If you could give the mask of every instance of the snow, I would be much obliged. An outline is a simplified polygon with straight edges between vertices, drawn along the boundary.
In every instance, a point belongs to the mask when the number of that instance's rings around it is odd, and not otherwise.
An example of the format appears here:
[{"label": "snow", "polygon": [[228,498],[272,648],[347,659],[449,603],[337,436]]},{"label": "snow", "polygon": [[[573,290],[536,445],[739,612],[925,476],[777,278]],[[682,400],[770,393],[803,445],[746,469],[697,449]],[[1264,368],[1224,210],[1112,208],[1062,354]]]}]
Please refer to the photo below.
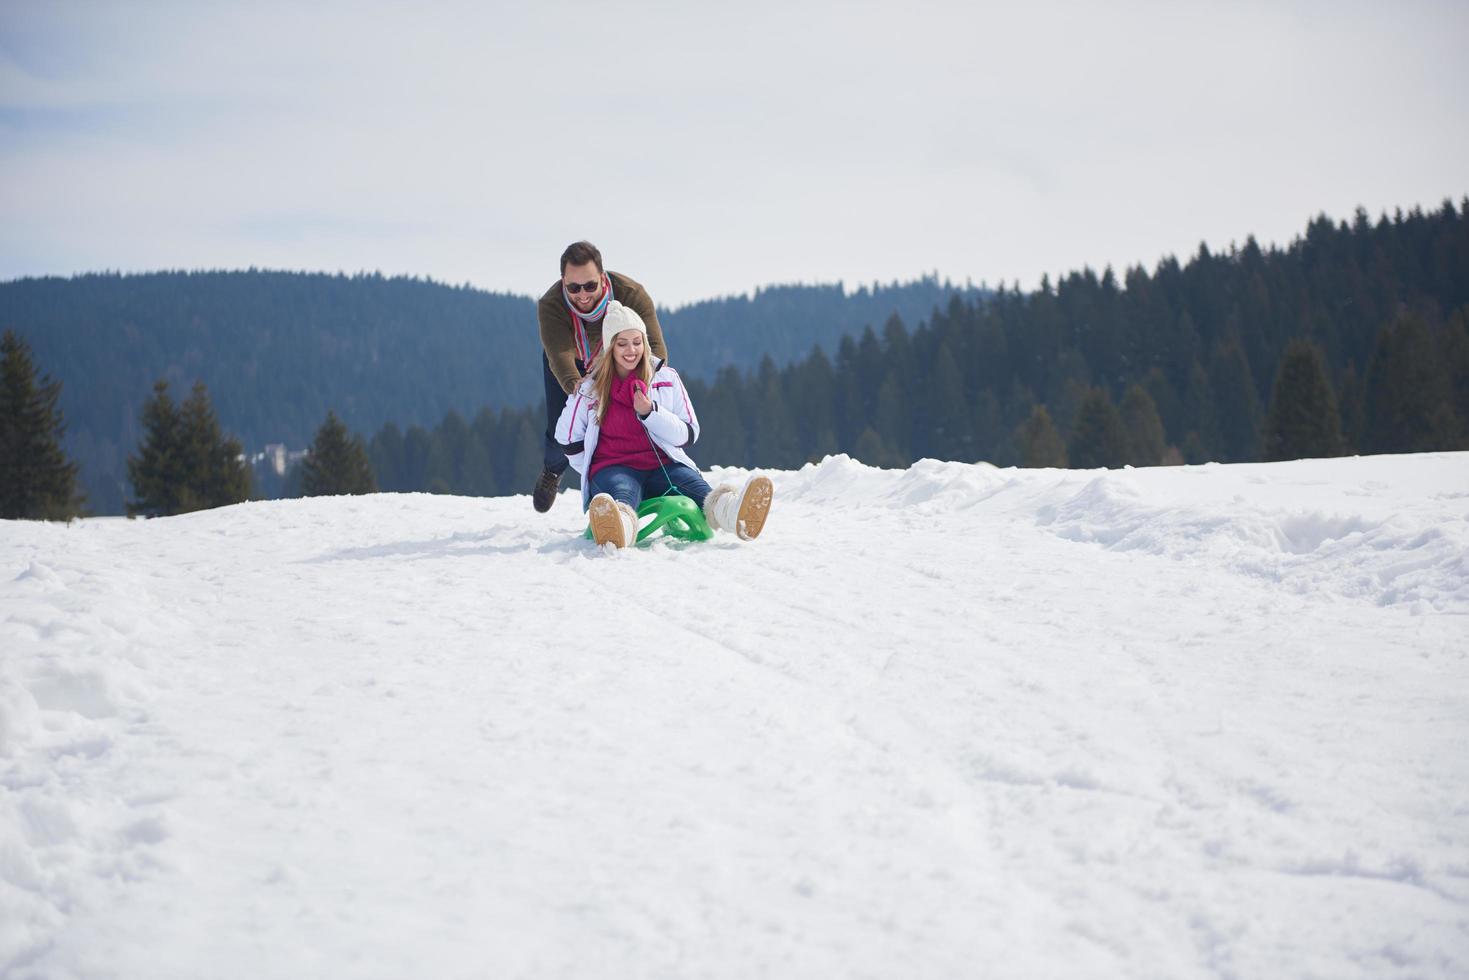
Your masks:
[{"label": "snow", "polygon": [[1469,453],[1117,471],[1023,471],[925,460],[902,472],[871,469],[841,456],[775,478],[775,505],[760,541],[671,542],[610,554],[583,540],[575,490],[542,516],[525,500],[396,495],[257,503],[151,522],[0,523],[0,977],[376,977],[1457,977],[1469,967]]}]

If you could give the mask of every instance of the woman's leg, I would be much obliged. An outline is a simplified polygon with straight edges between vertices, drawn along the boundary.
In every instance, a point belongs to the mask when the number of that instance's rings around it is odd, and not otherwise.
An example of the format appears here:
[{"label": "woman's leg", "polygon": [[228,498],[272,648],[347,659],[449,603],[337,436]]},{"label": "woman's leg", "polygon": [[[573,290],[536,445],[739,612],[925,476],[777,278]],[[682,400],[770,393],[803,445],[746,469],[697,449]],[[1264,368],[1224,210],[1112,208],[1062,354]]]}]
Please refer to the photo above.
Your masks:
[{"label": "woman's leg", "polygon": [[643,486],[646,497],[670,495],[676,490],[678,494],[689,497],[700,509],[711,490],[709,485],[695,469],[684,464],[670,462],[663,468],[644,472],[648,475]]},{"label": "woman's leg", "polygon": [[600,493],[606,493],[616,501],[627,504],[633,511],[637,510],[643,499],[644,472],[623,466],[609,466],[598,471],[589,478],[588,500]]}]

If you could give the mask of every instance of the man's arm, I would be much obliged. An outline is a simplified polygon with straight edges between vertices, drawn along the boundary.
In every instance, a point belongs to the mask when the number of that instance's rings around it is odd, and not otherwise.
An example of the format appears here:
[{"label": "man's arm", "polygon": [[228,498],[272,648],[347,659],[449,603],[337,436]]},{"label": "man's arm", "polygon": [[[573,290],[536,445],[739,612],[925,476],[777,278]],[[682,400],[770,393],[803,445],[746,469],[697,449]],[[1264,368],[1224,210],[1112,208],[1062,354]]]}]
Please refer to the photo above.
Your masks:
[{"label": "man's arm", "polygon": [[576,367],[576,352],[571,330],[570,316],[559,296],[548,298],[550,294],[539,301],[537,309],[541,341],[552,373],[566,394],[571,395],[581,380],[581,376]]}]

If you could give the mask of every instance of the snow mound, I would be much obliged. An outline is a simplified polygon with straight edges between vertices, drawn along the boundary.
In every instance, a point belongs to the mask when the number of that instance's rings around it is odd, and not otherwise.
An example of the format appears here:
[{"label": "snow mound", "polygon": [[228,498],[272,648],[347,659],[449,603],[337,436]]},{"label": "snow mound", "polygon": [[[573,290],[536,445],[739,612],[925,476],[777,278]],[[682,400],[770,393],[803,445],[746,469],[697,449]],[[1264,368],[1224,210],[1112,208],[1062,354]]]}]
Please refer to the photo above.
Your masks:
[{"label": "snow mound", "polygon": [[[1336,460],[1235,468],[1265,470],[1246,479],[1228,501],[1191,499],[1184,484],[1191,475],[1132,471],[1100,475],[1061,501],[1038,507],[1037,522],[1065,540],[1098,544],[1113,552],[1136,552],[1184,562],[1201,562],[1273,583],[1300,594],[1323,592],[1379,603],[1463,614],[1469,611],[1469,521],[1442,508],[1406,505],[1379,482],[1375,490],[1328,488],[1289,480],[1292,468],[1316,473],[1342,467]],[[1417,465],[1412,458],[1400,458],[1398,489]]]},{"label": "snow mound", "polygon": [[924,460],[903,471],[872,469],[843,454],[783,476],[779,483],[780,501],[844,508],[894,508],[935,520],[953,520],[957,532],[968,526],[959,518],[967,511],[984,510],[1019,521],[1031,521],[1063,540],[1100,546],[1111,552],[1157,556],[1179,562],[1201,562],[1306,594],[1322,592],[1376,603],[1469,614],[1469,494],[1459,496],[1455,481],[1466,476],[1461,453],[1360,459],[1106,471],[1000,470],[991,466]]},{"label": "snow mound", "polygon": [[924,459],[905,470],[886,470],[865,465],[844,454],[828,457],[819,463],[812,463],[793,473],[781,474],[779,480],[782,501],[855,507],[920,508],[925,514],[976,506],[997,490],[1010,484],[1016,471],[1001,471],[986,463],[968,464]]}]

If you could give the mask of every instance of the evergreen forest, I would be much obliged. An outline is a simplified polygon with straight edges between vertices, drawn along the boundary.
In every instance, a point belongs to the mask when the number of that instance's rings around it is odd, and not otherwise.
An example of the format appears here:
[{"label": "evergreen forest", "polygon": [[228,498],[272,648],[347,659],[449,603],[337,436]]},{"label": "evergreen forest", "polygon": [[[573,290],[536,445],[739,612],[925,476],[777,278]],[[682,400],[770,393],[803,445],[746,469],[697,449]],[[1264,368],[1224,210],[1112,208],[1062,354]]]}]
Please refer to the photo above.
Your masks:
[{"label": "evergreen forest", "polygon": [[[933,279],[848,292],[839,286],[783,286],[661,313],[671,350],[694,399],[704,433],[692,453],[701,464],[790,469],[838,452],[874,465],[903,466],[924,457],[1028,466],[1120,466],[1469,448],[1469,200],[1373,218],[1360,210],[1347,222],[1318,217],[1289,245],[1262,247],[1252,238],[1218,253],[1203,245],[1183,262],[1167,256],[1154,267],[1073,271],[1034,290],[956,288]],[[528,492],[540,467],[542,415],[533,300],[416,280],[254,272],[88,276],[0,283],[0,325],[31,341],[36,361],[56,382],[40,391],[65,410],[67,451],[79,464],[90,513],[120,513],[127,500],[126,463],[156,426],[158,384],[209,392],[220,433],[252,453],[265,443],[337,445],[343,463],[311,476],[254,473],[256,496],[367,489],[489,495]]]},{"label": "evergreen forest", "polygon": [[[1389,453],[1469,448],[1469,203],[1438,208],[1338,222],[1320,216],[1289,246],[1262,248],[1254,239],[1216,254],[1203,245],[1185,263],[1168,256],[1152,270],[1078,270],[1029,292],[1006,288],[982,297],[952,296],[911,330],[899,314],[784,366],[767,356],[752,370],[725,365],[710,378],[687,379],[704,431],[692,454],[701,464],[795,468],[831,453],[846,453],[873,465],[904,466],[924,457],[1014,465],[1121,466],[1295,458],[1326,453]],[[482,410],[470,420],[452,412],[434,427],[387,425],[370,439],[369,452],[381,488],[476,494],[526,493],[538,471],[542,408]]]},{"label": "evergreen forest", "polygon": [[[352,430],[373,432],[388,424],[432,426],[448,415],[526,406],[542,396],[534,299],[415,279],[248,270],[236,272],[162,272],[137,275],[97,274],[0,282],[0,330],[13,330],[47,372],[62,382],[59,408],[67,420],[65,450],[77,462],[91,513],[121,513],[131,491],[125,461],[145,436],[141,411],[158,379],[183,392],[203,382],[222,423],[253,456],[272,442],[303,450],[330,411]],[[724,365],[753,369],[765,355],[785,365],[893,313],[915,322],[954,293],[978,298],[981,291],[928,279],[846,291],[841,285],[774,286],[744,297],[711,300],[660,312],[675,363],[690,377],[709,375]],[[265,471],[256,475],[257,492],[284,493],[291,484]],[[554,256],[546,283],[535,283],[537,295],[554,280]],[[656,300],[659,284],[645,281]]]}]

